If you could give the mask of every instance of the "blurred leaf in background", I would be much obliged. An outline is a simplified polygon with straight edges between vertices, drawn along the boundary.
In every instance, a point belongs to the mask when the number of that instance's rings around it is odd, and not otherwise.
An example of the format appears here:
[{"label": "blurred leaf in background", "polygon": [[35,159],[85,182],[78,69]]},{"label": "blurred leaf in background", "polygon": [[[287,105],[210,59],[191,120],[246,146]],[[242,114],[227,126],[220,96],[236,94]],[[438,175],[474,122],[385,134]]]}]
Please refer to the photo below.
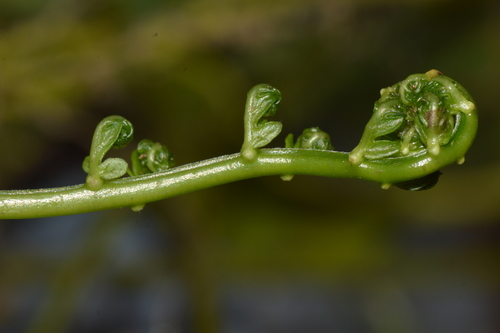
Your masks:
[{"label": "blurred leaf in background", "polygon": [[122,1],[4,0],[0,5],[0,189],[60,186],[85,182],[81,164],[88,152],[94,127],[104,117],[118,113],[134,123],[137,139],[146,138],[164,143],[175,156],[178,165],[238,151],[243,140],[243,111],[247,91],[257,83],[271,83],[284,95],[275,119],[283,122],[284,132],[270,146],[284,146],[284,134],[320,125],[329,134],[336,149],[349,151],[357,144],[380,90],[410,75],[436,68],[464,85],[477,102],[481,122],[478,136],[463,166],[447,168],[435,189],[418,193],[391,189],[383,192],[377,184],[348,180],[296,177],[288,184],[275,177],[249,180],[150,204],[139,214],[125,210],[33,221],[4,221],[0,222],[0,329],[6,332],[389,332],[498,332],[500,228],[499,189],[500,147],[496,138],[500,120],[496,102],[500,72],[500,4],[495,1],[393,1],[257,0]]}]

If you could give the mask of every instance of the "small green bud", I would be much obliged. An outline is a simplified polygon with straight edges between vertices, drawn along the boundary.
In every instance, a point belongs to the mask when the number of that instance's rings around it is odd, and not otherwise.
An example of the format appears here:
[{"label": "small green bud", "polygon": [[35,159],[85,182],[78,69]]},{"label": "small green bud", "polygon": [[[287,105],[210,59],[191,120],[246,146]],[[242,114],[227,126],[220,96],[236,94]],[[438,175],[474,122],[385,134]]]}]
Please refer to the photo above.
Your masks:
[{"label": "small green bud", "polygon": [[285,139],[285,148],[294,148],[294,137],[292,133],[289,133]]},{"label": "small green bud", "polygon": [[[302,134],[298,137],[296,142],[294,144],[293,138],[293,134],[290,133],[285,139],[285,148],[301,148],[306,149],[329,150],[335,150],[331,143],[330,137],[328,134],[317,127],[305,129]],[[289,181],[293,179],[294,175],[282,175],[281,179],[285,181]]]},{"label": "small green bud", "polygon": [[132,175],[137,175],[163,171],[174,166],[175,162],[172,153],[171,155],[166,146],[159,144],[147,139],[144,139],[139,142],[136,150],[132,154],[131,158],[132,160]]},{"label": "small green bud", "polygon": [[330,137],[328,134],[317,127],[312,127],[314,128],[309,128],[304,130],[302,134],[299,136],[295,145],[296,148],[306,148],[324,150],[335,150],[331,143]]}]

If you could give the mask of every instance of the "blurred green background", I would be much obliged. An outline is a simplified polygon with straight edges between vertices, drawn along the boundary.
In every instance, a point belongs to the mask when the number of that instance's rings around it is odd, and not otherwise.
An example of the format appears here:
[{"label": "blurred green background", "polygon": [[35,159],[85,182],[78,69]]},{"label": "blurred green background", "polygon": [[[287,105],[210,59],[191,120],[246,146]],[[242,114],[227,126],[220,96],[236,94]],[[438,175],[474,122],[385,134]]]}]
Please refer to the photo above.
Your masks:
[{"label": "blurred green background", "polygon": [[413,193],[396,189],[382,190],[378,184],[353,180],[300,177],[284,183],[278,176],[247,180],[146,205],[141,214],[125,209],[66,217],[0,222],[0,332],[152,332],[249,332],[424,333],[462,332],[487,333],[500,332],[500,163],[498,91],[500,72],[500,2],[494,1],[409,0],[185,0],[1,0],[0,9],[0,189],[51,187],[82,183],[86,177],[80,166],[88,152],[94,128],[103,117],[118,113],[133,122],[137,141],[144,138],[162,142],[175,154],[178,165],[239,151],[243,137],[242,119],[247,90],[257,83],[268,83],[278,88],[284,96],[276,118],[284,123],[284,131],[270,146],[281,147],[286,133],[300,134],[305,127],[319,126],[330,134],[337,150],[350,151],[357,143],[381,89],[412,75],[435,68],[461,83],[475,98],[480,114],[480,131],[464,165],[447,167],[434,190]]}]

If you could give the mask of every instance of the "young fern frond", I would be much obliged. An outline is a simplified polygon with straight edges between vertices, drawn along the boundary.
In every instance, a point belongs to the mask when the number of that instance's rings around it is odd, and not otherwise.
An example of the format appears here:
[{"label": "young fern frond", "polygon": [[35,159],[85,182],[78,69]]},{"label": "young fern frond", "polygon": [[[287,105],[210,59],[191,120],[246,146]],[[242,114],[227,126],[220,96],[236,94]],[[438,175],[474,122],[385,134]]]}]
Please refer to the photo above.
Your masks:
[{"label": "young fern frond", "polygon": [[[465,154],[473,142],[477,129],[477,111],[473,100],[464,88],[456,82],[435,70],[426,73],[412,75],[401,82],[381,90],[381,98],[375,104],[374,110],[357,147],[350,153],[334,151],[329,136],[318,128],[306,129],[295,143],[291,134],[285,139],[286,148],[263,149],[281,132],[282,123],[263,119],[274,114],[282,96],[278,90],[268,85],[257,85],[249,91],[244,118],[244,141],[240,152],[173,168],[173,159],[166,146],[147,140],[141,141],[132,155],[132,165],[131,170],[123,159],[110,158],[103,161],[105,154],[113,147],[121,147],[132,139],[133,130],[131,123],[119,116],[107,117],[99,124],[93,137],[90,154],[85,160],[83,167],[88,174],[85,184],[60,188],[13,191],[0,191],[0,219],[41,217],[74,214],[120,207],[130,207],[137,212],[147,203],[239,180],[270,175],[281,175],[284,180],[289,180],[295,175],[311,175],[360,179],[378,182],[384,189],[394,185],[407,190],[425,190],[435,185],[443,167],[455,163],[463,163]],[[119,178],[128,173],[131,177]]]},{"label": "young fern frond", "polygon": [[375,160],[382,158],[412,156],[428,153],[433,156],[439,156],[441,146],[449,144],[463,116],[475,112],[475,105],[471,97],[461,85],[436,70],[431,70],[424,74],[413,74],[403,81],[392,86],[381,90],[381,97],[375,104],[373,114],[365,129],[359,144],[350,154],[350,162],[356,166],[366,159]]},{"label": "young fern frond", "polygon": [[94,132],[90,151],[90,155],[85,158],[82,167],[87,174],[86,184],[89,189],[95,191],[99,190],[102,186],[104,180],[109,180],[118,178],[122,176],[126,173],[128,165],[123,159],[117,158],[108,158],[103,162],[104,155],[112,148],[121,148],[127,145],[133,138],[133,125],[127,120],[120,116],[108,116],[101,121]]},{"label": "young fern frond", "polygon": [[[436,70],[431,70],[423,74],[410,75],[407,79],[392,86],[381,90],[381,97],[375,104],[373,114],[365,129],[360,142],[349,155],[350,162],[354,165],[359,165],[365,160],[375,160],[386,159],[401,163],[406,158],[418,157],[439,158],[442,146],[452,146],[454,142],[453,138],[460,134],[459,130],[465,117],[475,116],[476,109],[473,99],[461,85]],[[437,170],[420,178],[393,184],[403,189],[412,190],[419,190],[430,189],[436,184],[441,173]],[[469,124],[470,135],[475,135],[476,125]],[[464,162],[464,156],[458,156],[456,162],[460,164]],[[383,184],[384,188],[391,184]]]},{"label": "young fern frond", "polygon": [[275,88],[266,84],[258,84],[249,91],[245,110],[244,121],[244,140],[241,152],[243,157],[249,161],[254,161],[257,155],[257,148],[261,148],[268,144],[281,132],[282,124],[276,121],[269,121],[263,118],[275,115],[278,105],[281,100],[281,93]]},{"label": "young fern frond", "polygon": [[293,134],[288,135],[285,140],[285,148],[303,148],[323,150],[334,150],[329,134],[316,127],[305,129],[301,135],[297,139],[297,140],[294,144],[293,139]]},{"label": "young fern frond", "polygon": [[[132,169],[127,168],[127,173],[131,176],[138,176],[167,170],[175,165],[174,158],[173,156],[166,147],[158,142],[154,143],[152,140],[144,139],[138,143],[137,149],[133,151],[131,155],[132,165]],[[137,212],[143,209],[145,204],[131,205],[132,210]]]},{"label": "young fern frond", "polygon": [[137,149],[133,151],[131,156],[132,164],[132,170],[128,169],[128,174],[131,176],[136,176],[155,172],[159,172],[167,170],[175,165],[174,158],[167,148],[167,147],[157,142],[157,143],[147,139],[143,139],[138,144]]},{"label": "young fern frond", "polygon": [[[330,137],[328,134],[317,127],[305,129],[302,134],[298,137],[296,142],[294,144],[293,138],[293,134],[290,133],[285,139],[285,148],[301,148],[305,149],[326,150],[335,150],[331,142]],[[282,175],[281,179],[285,181],[289,181],[293,179],[293,175]]]}]

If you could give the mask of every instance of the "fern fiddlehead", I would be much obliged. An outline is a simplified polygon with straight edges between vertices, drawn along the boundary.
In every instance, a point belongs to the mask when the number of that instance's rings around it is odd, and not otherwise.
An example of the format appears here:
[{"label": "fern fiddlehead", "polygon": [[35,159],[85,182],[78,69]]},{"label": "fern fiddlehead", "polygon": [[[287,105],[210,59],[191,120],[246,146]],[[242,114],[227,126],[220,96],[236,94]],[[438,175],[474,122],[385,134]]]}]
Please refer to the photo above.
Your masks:
[{"label": "fern fiddlehead", "polygon": [[376,159],[394,156],[411,156],[427,152],[431,155],[438,156],[440,151],[440,147],[449,143],[463,115],[470,115],[475,109],[475,104],[470,96],[461,85],[435,70],[432,70],[424,74],[416,74],[397,84],[381,90],[381,97],[375,104],[373,115],[366,127],[359,145],[350,153],[350,161],[354,164],[359,164],[365,159]]},{"label": "fern fiddlehead", "polygon": [[175,166],[174,157],[165,146],[157,142],[155,144],[152,140],[144,139],[138,143],[137,149],[133,151],[131,156],[132,164],[132,170],[128,170],[129,176],[134,176],[163,171]]},{"label": "fern fiddlehead", "polygon": [[[423,74],[415,74],[392,86],[381,90],[381,97],[375,104],[373,114],[366,127],[359,144],[349,155],[350,162],[354,165],[359,165],[365,160],[374,160],[387,159],[395,163],[404,161],[405,158],[419,157],[424,162],[426,158],[435,159],[440,159],[441,147],[452,147],[460,136],[465,135],[463,123],[468,118],[475,119],[476,108],[473,100],[466,90],[459,84],[436,70],[431,70]],[[400,186],[405,189],[418,190],[431,188],[437,181],[440,174],[438,170],[422,177],[421,181],[401,182]],[[467,130],[467,136],[474,138],[477,127],[477,121],[468,121]],[[464,147],[463,154],[459,154],[455,161],[460,164],[464,161],[465,152],[472,143],[472,139]]]},{"label": "fern fiddlehead", "polygon": [[328,134],[317,127],[309,128],[304,130],[295,143],[293,141],[293,134],[288,135],[285,140],[285,148],[303,148],[323,150],[334,150],[330,137]]},{"label": "fern fiddlehead", "polygon": [[[301,135],[297,139],[295,143],[294,140],[293,134],[290,133],[285,139],[285,148],[300,148],[304,149],[327,150],[334,150],[329,134],[316,127],[308,128],[303,131]],[[289,181],[293,179],[293,175],[282,175],[281,179],[285,181]]]},{"label": "fern fiddlehead", "polygon": [[244,140],[241,152],[244,158],[249,161],[255,160],[257,153],[257,148],[260,148],[268,144],[281,132],[282,124],[276,121],[269,121],[264,117],[272,116],[276,113],[278,104],[281,100],[281,93],[275,88],[266,84],[259,84],[251,89],[248,94],[247,102],[245,111],[244,122]]},{"label": "fern fiddlehead", "polygon": [[90,155],[85,158],[82,167],[84,171],[88,173],[86,184],[89,189],[95,191],[101,188],[104,180],[109,180],[119,178],[126,173],[128,165],[122,158],[109,158],[103,161],[105,154],[112,148],[121,148],[127,145],[133,138],[133,125],[127,120],[120,116],[108,116],[101,121],[94,132],[90,151]]},{"label": "fern fiddlehead", "polygon": [[[306,129],[295,143],[291,135],[285,140],[286,148],[262,148],[273,140],[281,131],[282,123],[263,119],[274,114],[281,99],[280,91],[270,86],[262,84],[251,89],[248,95],[244,119],[244,139],[241,152],[172,168],[173,162],[171,154],[163,145],[147,140],[140,141],[138,147],[132,154],[132,169],[121,159],[103,159],[109,148],[122,146],[131,140],[133,132],[131,124],[120,116],[107,117],[99,124],[93,137],[90,155],[85,160],[83,167],[88,174],[86,184],[52,189],[0,191],[0,219],[15,218],[29,218],[73,214],[122,207],[130,207],[139,211],[146,203],[230,182],[262,176],[281,175],[284,180],[289,180],[295,175],[311,175],[360,179],[378,182],[384,189],[394,185],[407,190],[421,190],[430,188],[437,182],[441,169],[450,164],[463,163],[465,154],[473,142],[477,129],[477,110],[471,97],[461,85],[435,70],[426,73],[412,75],[403,81],[381,91],[381,98],[375,104],[374,110],[357,147],[350,153],[334,151],[328,135],[317,128]],[[131,177],[119,178],[128,172]]]}]

